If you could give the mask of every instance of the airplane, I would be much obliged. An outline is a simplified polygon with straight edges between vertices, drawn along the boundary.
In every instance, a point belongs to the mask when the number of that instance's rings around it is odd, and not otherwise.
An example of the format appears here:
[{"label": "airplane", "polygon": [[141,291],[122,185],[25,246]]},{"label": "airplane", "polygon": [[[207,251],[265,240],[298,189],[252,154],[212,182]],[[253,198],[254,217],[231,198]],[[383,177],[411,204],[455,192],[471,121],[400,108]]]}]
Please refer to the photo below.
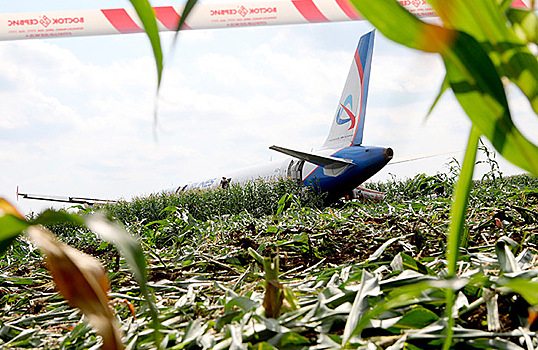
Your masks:
[{"label": "airplane", "polygon": [[[300,151],[273,145],[269,149],[288,155],[284,160],[268,162],[228,173],[221,177],[216,177],[196,182],[191,182],[183,186],[169,190],[177,193],[185,191],[215,189],[227,186],[231,182],[239,185],[258,180],[273,181],[280,179],[291,179],[308,187],[325,194],[324,204],[328,205],[343,197],[350,198],[367,197],[379,200],[384,194],[358,187],[389,163],[394,154],[391,148],[362,145],[364,127],[375,32],[373,30],[361,37],[357,46],[343,91],[326,140],[319,150],[311,152]],[[42,196],[19,193],[17,188],[17,196],[29,199],[86,204],[112,203],[116,201],[89,198],[69,197],[63,199],[56,196]]]},{"label": "airplane", "polygon": [[[363,188],[358,186],[373,176],[392,160],[394,154],[391,148],[362,145],[374,41],[375,29],[361,37],[354,55],[344,88],[326,140],[318,150],[310,152],[300,151],[273,145],[269,149],[288,155],[284,160],[264,163],[227,173],[220,177],[215,177],[167,190],[176,193],[195,190],[207,190],[227,187],[230,182],[239,185],[258,180],[273,181],[280,179],[291,179],[307,187],[325,194],[324,204],[329,205],[344,197],[350,199],[366,197],[378,201],[383,199],[383,193]],[[75,197],[42,196],[20,193],[17,188],[17,197],[39,200],[84,204],[88,205],[117,202],[112,200]]]},{"label": "airplane", "polygon": [[[336,112],[332,120],[332,124],[325,142],[318,150],[311,152],[299,151],[273,145],[270,149],[290,156],[282,161],[268,162],[251,167],[227,173],[221,177],[216,177],[197,182],[192,182],[175,189],[176,192],[213,189],[226,186],[230,182],[240,184],[258,180],[272,181],[283,178],[291,179],[325,194],[324,202],[327,206],[343,197],[355,198],[359,195],[369,195],[368,190],[357,187],[378,172],[392,159],[394,154],[391,148],[362,145],[364,127],[375,32],[374,29],[360,38]],[[379,197],[379,193],[373,193],[374,197]]]},{"label": "airplane", "polygon": [[[268,162],[228,173],[224,176],[210,178],[202,181],[192,182],[180,187],[169,189],[164,191],[177,193],[185,191],[219,189],[232,183],[241,185],[255,180],[274,181],[280,179],[292,179],[305,186],[326,194],[323,204],[328,205],[337,201],[341,198],[352,199],[362,198],[377,201],[383,200],[385,193],[358,186],[374,175],[392,160],[394,155],[393,150],[389,148],[362,145],[367,100],[375,31],[375,29],[361,37],[357,46],[344,88],[326,140],[318,150],[311,152],[300,151],[272,145],[270,149],[286,154],[290,157],[280,161]],[[79,197],[46,196],[19,192],[17,186],[17,198],[91,205],[97,204],[116,203],[116,200]],[[462,150],[453,150],[447,152],[402,158],[391,162],[390,165],[453,153],[458,153]]]}]

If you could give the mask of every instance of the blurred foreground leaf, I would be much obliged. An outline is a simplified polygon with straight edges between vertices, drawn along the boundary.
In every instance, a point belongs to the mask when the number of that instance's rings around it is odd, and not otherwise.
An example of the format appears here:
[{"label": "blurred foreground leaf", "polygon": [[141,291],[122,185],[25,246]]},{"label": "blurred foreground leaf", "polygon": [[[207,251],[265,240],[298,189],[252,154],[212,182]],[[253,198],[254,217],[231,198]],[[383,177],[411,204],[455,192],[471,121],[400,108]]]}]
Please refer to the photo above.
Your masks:
[{"label": "blurred foreground leaf", "polygon": [[19,213],[17,209],[13,206],[6,200],[4,198],[0,198],[0,217],[5,215],[8,214],[18,217],[20,219],[24,219],[23,215]]},{"label": "blurred foreground leaf", "polygon": [[155,59],[157,69],[158,79],[158,87],[160,86],[162,78],[163,64],[163,56],[160,38],[157,25],[155,14],[148,0],[129,0],[135,9],[139,18],[144,26],[144,29],[150,41],[153,51]]},{"label": "blurred foreground leaf", "polygon": [[31,226],[28,230],[28,235],[32,242],[38,246],[45,256],[47,264],[58,290],[71,306],[79,308],[88,319],[89,323],[96,329],[103,339],[102,349],[108,350],[123,349],[118,325],[112,311],[109,306],[107,294],[109,286],[105,270],[96,259],[56,240],[52,234],[44,228],[39,226]]},{"label": "blurred foreground leaf", "polygon": [[138,283],[142,294],[146,300],[150,309],[155,334],[155,343],[160,345],[160,335],[159,331],[160,325],[158,317],[158,312],[154,302],[153,297],[147,285],[147,279],[146,260],[139,241],[126,231],[125,228],[118,223],[108,220],[102,213],[98,213],[87,218],[87,226],[95,233],[99,235],[102,239],[111,243],[118,249],[124,258]]},{"label": "blurred foreground leaf", "polygon": [[[523,43],[517,41],[517,37],[509,33],[505,23],[502,23],[503,29],[498,29],[499,21],[499,14],[492,14],[487,11],[500,11],[489,1],[465,2],[459,0],[450,2],[432,1],[432,6],[442,17],[447,27],[438,26],[421,21],[406,10],[394,0],[382,0],[371,2],[351,0],[357,10],[388,38],[403,45],[426,52],[439,53],[444,60],[447,72],[446,78],[456,97],[475,127],[487,137],[501,155],[514,164],[538,176],[538,147],[524,137],[512,121],[504,89],[499,75],[499,71],[507,74],[527,96],[534,107],[538,90],[538,63]],[[487,44],[480,41],[487,39],[495,40]],[[474,36],[468,35],[464,30],[471,32]],[[498,50],[496,54],[492,53],[494,49]]]},{"label": "blurred foreground leaf", "polygon": [[[518,86],[528,99],[535,112],[538,113],[538,62],[527,46],[526,42],[533,42],[536,34],[536,14],[529,10],[506,9],[491,0],[475,0],[471,2],[464,0],[454,0],[450,1],[430,0],[431,4],[442,19],[445,27],[449,27],[465,33],[473,37],[481,46],[495,66],[500,76],[506,77]],[[466,49],[466,55],[473,54],[476,48],[469,45]],[[515,21],[510,23],[507,18]],[[473,69],[477,67],[469,67]]]},{"label": "blurred foreground leaf", "polygon": [[508,287],[510,290],[519,294],[531,305],[538,305],[538,292],[537,294],[538,286],[538,281],[532,281],[521,279],[512,279],[508,281],[508,282],[504,284],[504,287]]},{"label": "blurred foreground leaf", "polygon": [[0,255],[4,253],[6,250],[16,238],[18,236],[28,227],[28,223],[24,219],[24,217],[6,200],[0,197]]},{"label": "blurred foreground leaf", "polygon": [[524,137],[512,121],[507,100],[501,80],[494,65],[480,45],[475,39],[464,33],[460,33],[456,42],[450,53],[443,57],[447,71],[447,76],[451,87],[459,102],[473,123],[483,135],[487,137],[498,152],[505,158],[517,166],[538,176],[538,147]]}]

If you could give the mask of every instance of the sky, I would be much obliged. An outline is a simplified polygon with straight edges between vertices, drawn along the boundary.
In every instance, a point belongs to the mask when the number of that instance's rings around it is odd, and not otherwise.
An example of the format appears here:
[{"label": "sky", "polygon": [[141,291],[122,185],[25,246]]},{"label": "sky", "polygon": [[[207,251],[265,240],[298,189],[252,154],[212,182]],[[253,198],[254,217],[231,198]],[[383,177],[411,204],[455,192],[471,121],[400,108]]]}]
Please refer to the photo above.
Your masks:
[{"label": "sky", "polygon": [[[354,22],[188,31],[182,33],[174,50],[170,50],[172,33],[162,33],[165,61],[164,79],[157,103],[158,107],[157,124],[154,120],[156,70],[149,41],[144,34],[115,35],[0,42],[0,196],[6,198],[24,213],[39,212],[45,208],[62,205],[16,198],[16,189],[23,193],[115,199],[146,195],[265,161],[283,158],[267,147],[274,145],[309,151],[321,146],[328,133],[359,37],[373,28],[367,21]],[[450,92],[445,94],[427,121],[425,117],[438,91],[445,72],[439,57],[414,51],[388,41],[378,31],[374,48],[363,144],[392,147],[396,159],[464,149],[468,138],[470,123]],[[0,3],[0,13],[131,7],[128,1],[20,0]],[[421,173],[431,175],[449,170],[446,165],[452,156],[461,162],[463,152],[388,166],[370,180],[384,181],[394,176],[403,179]],[[513,86],[508,92],[514,120],[528,138],[538,145],[538,120],[525,99]],[[498,157],[504,175],[523,173]],[[178,4],[170,1],[151,1],[153,6]],[[477,176],[489,169],[486,165],[477,168]]]}]

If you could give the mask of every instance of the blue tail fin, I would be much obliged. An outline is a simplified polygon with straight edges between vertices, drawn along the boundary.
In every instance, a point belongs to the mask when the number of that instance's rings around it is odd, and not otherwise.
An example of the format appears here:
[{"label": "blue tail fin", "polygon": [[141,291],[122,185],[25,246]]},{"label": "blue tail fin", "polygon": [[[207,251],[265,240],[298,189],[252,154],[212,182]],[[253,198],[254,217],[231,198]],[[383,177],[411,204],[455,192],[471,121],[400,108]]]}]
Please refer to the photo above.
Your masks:
[{"label": "blue tail fin", "polygon": [[322,148],[341,148],[361,144],[363,136],[364,123],[370,73],[375,32],[371,31],[360,38],[341,98],[328,136]]}]

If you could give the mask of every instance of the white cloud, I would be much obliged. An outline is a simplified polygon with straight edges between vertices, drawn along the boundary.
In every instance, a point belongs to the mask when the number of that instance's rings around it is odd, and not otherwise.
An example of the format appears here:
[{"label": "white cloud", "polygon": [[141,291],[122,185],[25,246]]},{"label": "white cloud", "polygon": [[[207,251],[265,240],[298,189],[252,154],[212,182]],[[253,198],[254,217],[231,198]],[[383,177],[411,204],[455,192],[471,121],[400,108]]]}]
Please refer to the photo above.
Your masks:
[{"label": "white cloud", "polygon": [[226,86],[235,86],[240,84],[244,87],[259,87],[269,85],[274,82],[266,76],[264,69],[259,69],[259,66],[255,66],[256,69],[252,69],[248,64],[250,56],[248,53],[239,57],[233,57],[215,53],[210,53],[198,58],[199,69],[201,74],[207,74],[211,76],[218,82]]},{"label": "white cloud", "polygon": [[372,87],[381,89],[388,92],[392,91],[397,92],[402,92],[410,96],[414,94],[420,94],[431,91],[431,88],[441,84],[444,76],[444,68],[441,60],[438,55],[428,54],[421,54],[415,51],[408,51],[405,56],[396,56],[383,53],[376,51],[375,63],[372,69],[372,74],[376,77],[372,81]]}]

